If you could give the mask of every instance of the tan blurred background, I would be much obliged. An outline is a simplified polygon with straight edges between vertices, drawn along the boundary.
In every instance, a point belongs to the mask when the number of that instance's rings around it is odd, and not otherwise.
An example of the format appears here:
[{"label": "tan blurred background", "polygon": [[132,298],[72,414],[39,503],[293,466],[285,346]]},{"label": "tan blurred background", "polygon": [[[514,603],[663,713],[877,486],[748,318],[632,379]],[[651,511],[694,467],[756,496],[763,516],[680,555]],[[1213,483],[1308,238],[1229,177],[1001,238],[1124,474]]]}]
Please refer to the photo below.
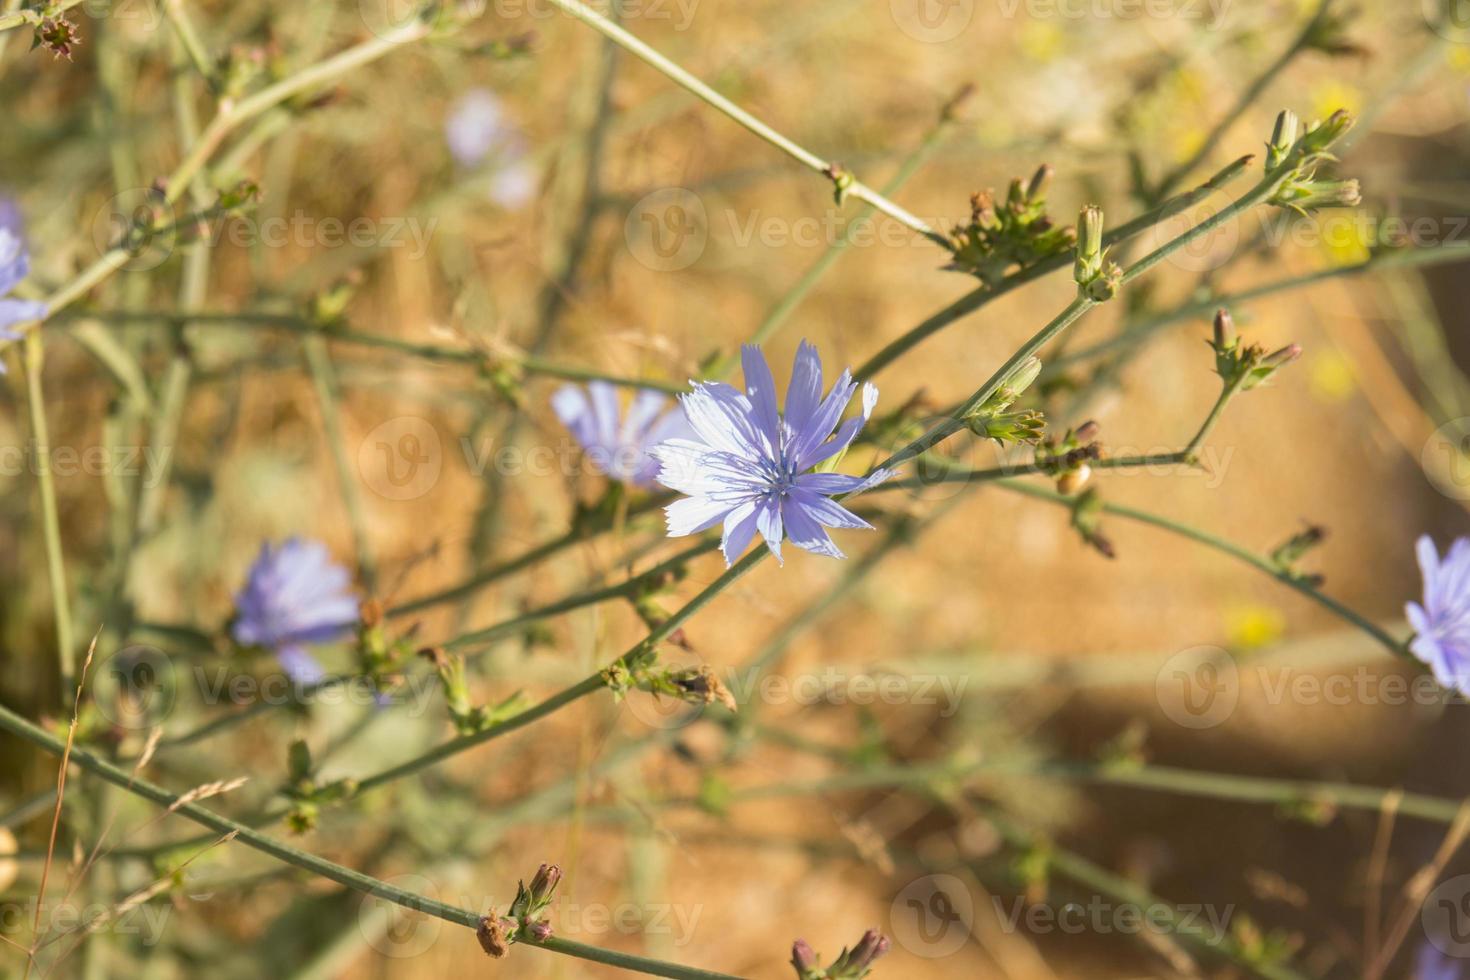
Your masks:
[{"label": "tan blurred background", "polygon": [[[985,819],[988,805],[1172,903],[1205,903],[1297,947],[1296,969],[1313,977],[1362,974],[1374,893],[1387,911],[1446,829],[1404,820],[1373,864],[1378,815],[1343,812],[1316,826],[1269,807],[1018,775],[738,800],[742,788],[802,785],[855,768],[767,738],[736,746],[723,726],[696,722],[614,767],[598,768],[651,727],[640,713],[600,696],[357,805],[327,814],[301,846],[460,904],[505,903],[511,883],[547,859],[566,867],[560,934],[750,977],[789,977],[788,944],[800,935],[829,957],[872,924],[897,937],[878,977],[1105,977],[1230,975],[1230,961],[1158,938],[1006,925],[1025,862]],[[432,221],[428,248],[217,247],[206,308],[295,310],[354,268],[362,277],[346,313],[355,331],[503,354],[536,346],[563,363],[678,382],[750,335],[858,206],[834,207],[829,185],[561,14],[495,6],[468,33],[478,42],[536,31],[529,56],[496,61],[447,42],[398,53],[354,75],[237,164],[263,191],[255,216]],[[1105,518],[1116,561],[1085,547],[1062,509],[991,487],[945,487],[881,497],[890,519],[911,514],[924,528],[788,646],[778,671],[793,678],[836,668],[965,679],[960,708],[948,717],[926,705],[761,706],[759,722],[822,745],[913,766],[940,759],[1088,760],[1119,744],[1153,763],[1201,770],[1372,783],[1458,798],[1467,792],[1458,711],[1420,705],[1281,703],[1249,679],[1224,723],[1193,731],[1170,721],[1155,683],[1170,656],[1206,645],[1279,672],[1411,672],[1318,606],[1243,564],[1157,529]],[[1052,163],[1051,211],[1061,222],[1092,201],[1118,222],[1131,215],[1126,152],[1135,144],[1153,176],[1184,160],[1298,30],[1314,4],[1236,1],[1213,23],[1203,2],[1165,16],[1118,16],[1119,4],[1087,4],[1078,18],[1047,5],[961,0],[928,27],[905,0],[688,3],[627,15],[629,29],[799,143],[882,185],[962,85],[976,86],[929,162],[894,197],[936,226],[965,219],[970,194]],[[1271,348],[1297,341],[1307,353],[1271,386],[1238,398],[1209,442],[1210,470],[1098,473],[1102,495],[1267,552],[1310,521],[1331,533],[1306,562],[1331,596],[1396,633],[1418,587],[1412,540],[1425,531],[1443,542],[1465,527],[1464,496],[1440,491],[1421,466],[1440,426],[1464,415],[1462,273],[1452,266],[1343,278],[1234,309],[1244,335]],[[188,333],[195,369],[161,531],[134,557],[132,599],[138,620],[217,628],[261,539],[315,534],[346,562],[355,544],[312,386],[293,334],[197,325]],[[526,474],[487,484],[473,454],[502,446],[512,409],[473,368],[333,343],[346,447],[385,598],[402,600],[462,581],[473,562],[507,558],[565,531],[573,503],[599,492],[596,479]],[[289,876],[207,886],[272,870],[263,858],[230,846],[189,867],[160,947],[118,946],[115,975],[596,977],[616,971],[523,948],[491,963],[466,932],[409,917],[384,927],[374,903]],[[97,254],[88,228],[115,191],[108,153],[126,147],[142,186],[177,162],[159,23],[80,17],[85,43],[72,65],[9,47],[2,67],[7,136],[0,172],[30,218],[38,278],[57,283]],[[1432,216],[1443,231],[1464,211],[1470,47],[1436,37],[1413,4],[1367,3],[1348,32],[1366,55],[1303,54],[1226,135],[1212,163],[1259,151],[1281,106],[1316,119],[1341,106],[1370,117],[1339,169],[1363,180],[1366,212]],[[766,348],[782,388],[799,338],[819,344],[830,371],[856,363],[975,285],[928,242],[904,239],[848,249]],[[1057,430],[1093,418],[1116,455],[1181,447],[1214,402],[1207,317],[1172,325],[1077,407],[1064,388],[1045,403]],[[922,390],[935,407],[963,398],[1072,296],[1065,273],[1034,284],[953,325],[876,378],[887,411]],[[838,532],[846,565],[798,554],[743,579],[686,628],[697,657],[720,668],[741,665],[882,539],[878,532]],[[57,701],[33,479],[5,476],[4,699],[35,716]],[[553,620],[545,644],[503,643],[475,677],[475,694],[493,703],[522,687],[538,698],[608,662],[643,633],[631,608],[612,604]],[[293,736],[321,746],[358,722],[355,713],[281,712],[160,760],[152,777],[179,790],[207,778],[252,775],[229,808],[268,801]],[[499,206],[448,158],[441,131],[453,101],[473,86],[491,89],[525,137],[535,192],[519,207]],[[446,638],[618,573],[621,553],[656,536],[642,525],[583,546],[420,622],[424,641]],[[194,13],[211,48],[257,43],[290,63],[366,36],[358,5],[201,4]],[[55,443],[95,445],[118,388],[83,350],[58,340],[46,368]],[[109,548],[104,480],[61,479],[64,536],[86,636],[100,626],[95,598]],[[450,734],[439,708],[370,721],[330,763],[330,775],[362,775]],[[367,443],[408,417],[436,435],[438,476],[413,500],[388,499]],[[973,903],[957,950],[904,939],[905,889],[933,874],[955,875]],[[1364,259],[1366,252],[1290,243],[1227,263],[1214,279],[1223,292]],[[170,307],[178,255],[155,270],[122,273],[95,297],[97,309]],[[704,210],[695,259],[677,270],[649,251],[648,223],[693,200]],[[566,444],[546,401],[558,381],[527,378],[518,446]],[[1186,301],[1204,269],[1197,255],[1153,272],[1145,315]],[[192,834],[176,818],[123,838],[148,815],[112,794],[118,847]],[[10,749],[5,793],[17,801],[49,784],[51,763]],[[1121,298],[1076,327],[1069,351],[1112,337],[1129,310]],[[162,329],[117,327],[157,379],[169,354]],[[1056,876],[1039,904],[1119,902]],[[28,438],[15,370],[0,417],[6,442]],[[719,558],[702,557],[674,595],[683,599],[720,574]],[[561,786],[570,801],[517,820],[518,804]],[[1416,923],[1389,973],[1408,977],[1423,936]],[[16,828],[24,850],[44,844],[43,820]],[[990,446],[957,449],[972,466],[994,465]],[[112,880],[121,889],[145,872],[121,862]],[[622,931],[597,914],[636,908]],[[80,814],[79,835],[91,844],[96,814]],[[705,808],[657,804],[693,795]],[[115,103],[95,94],[110,72]]]}]

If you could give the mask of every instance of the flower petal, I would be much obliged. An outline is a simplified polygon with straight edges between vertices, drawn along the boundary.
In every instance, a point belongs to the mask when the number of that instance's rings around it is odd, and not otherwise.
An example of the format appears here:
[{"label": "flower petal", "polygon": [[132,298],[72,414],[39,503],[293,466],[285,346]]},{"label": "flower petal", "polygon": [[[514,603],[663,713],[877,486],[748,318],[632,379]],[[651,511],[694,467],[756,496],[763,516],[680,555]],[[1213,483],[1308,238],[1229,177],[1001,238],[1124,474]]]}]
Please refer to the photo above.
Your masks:
[{"label": "flower petal", "polygon": [[724,451],[753,460],[765,458],[771,455],[762,447],[765,441],[753,422],[753,407],[745,396],[728,384],[717,383],[695,383],[693,391],[681,397],[686,417],[698,437],[712,449]]},{"label": "flower petal", "polygon": [[830,528],[872,529],[872,525],[836,502],[826,497],[798,489],[790,493],[790,499],[808,515],[821,524]]},{"label": "flower petal", "polygon": [[675,501],[665,507],[665,512],[668,537],[685,536],[701,532],[721,522],[732,508],[732,504],[691,495]]},{"label": "flower petal", "polygon": [[744,552],[752,540],[757,529],[757,519],[758,507],[757,502],[752,500],[739,505],[725,516],[721,548],[727,567],[733,564],[736,558]]},{"label": "flower petal", "polygon": [[783,519],[784,505],[779,498],[769,497],[763,501],[757,512],[757,525],[768,548],[779,563],[784,564],[781,547],[784,531],[784,523]]},{"label": "flower petal", "polygon": [[752,418],[754,423],[765,438],[765,447],[771,455],[782,445],[780,419],[777,404],[775,384],[771,370],[759,346],[748,344],[742,346],[742,367],[745,383],[745,394],[753,409]]},{"label": "flower petal", "polygon": [[825,530],[799,502],[788,496],[783,509],[783,513],[786,535],[795,546],[812,553],[828,557],[839,558],[845,557],[832,541]]},{"label": "flower petal", "polygon": [[823,384],[823,372],[820,357],[815,347],[803,339],[796,353],[786,395],[784,420],[788,433],[803,432],[807,430],[821,400]]},{"label": "flower petal", "polygon": [[[44,302],[23,300],[12,298],[0,298],[0,331],[10,334],[3,328],[18,324],[41,320],[47,316],[47,306]],[[18,339],[13,334],[10,339]]]}]

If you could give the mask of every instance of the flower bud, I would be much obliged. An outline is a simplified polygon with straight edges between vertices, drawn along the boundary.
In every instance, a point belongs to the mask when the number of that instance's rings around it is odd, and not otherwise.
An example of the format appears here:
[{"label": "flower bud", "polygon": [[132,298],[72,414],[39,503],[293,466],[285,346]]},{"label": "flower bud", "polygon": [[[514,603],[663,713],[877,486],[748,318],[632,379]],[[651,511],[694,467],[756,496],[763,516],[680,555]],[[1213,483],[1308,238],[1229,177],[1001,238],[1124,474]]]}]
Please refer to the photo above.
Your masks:
[{"label": "flower bud", "polygon": [[544,942],[552,936],[552,927],[548,922],[542,921],[536,921],[525,927],[525,933],[528,939],[535,942]]},{"label": "flower bud", "polygon": [[1298,359],[1303,354],[1303,348],[1298,344],[1294,343],[1268,354],[1262,361],[1260,366],[1278,369]]},{"label": "flower bud", "polygon": [[562,872],[558,865],[552,864],[542,864],[533,878],[529,890],[529,895],[533,904],[538,905],[544,905],[551,900],[552,894],[562,878]]},{"label": "flower bud", "polygon": [[819,965],[815,954],[810,945],[804,939],[798,939],[793,943],[791,963],[796,972],[798,980],[809,980],[818,973]]},{"label": "flower bud", "polygon": [[1217,313],[1213,323],[1214,335],[1213,345],[1217,351],[1222,353],[1231,350],[1236,346],[1238,339],[1233,320],[1228,310],[1222,308]]},{"label": "flower bud", "polygon": [[1094,420],[1089,420],[1075,430],[1074,437],[1077,442],[1081,444],[1089,443],[1095,440],[1100,432],[1100,425]]},{"label": "flower bud", "polygon": [[1042,164],[1038,168],[1031,179],[1026,191],[1027,200],[1034,202],[1041,198],[1054,173],[1054,168],[1048,164]]},{"label": "flower bud", "polygon": [[1291,109],[1285,109],[1278,116],[1274,126],[1271,139],[1267,146],[1267,171],[1272,170],[1284,163],[1288,155],[1297,142],[1300,125],[1299,117]]}]

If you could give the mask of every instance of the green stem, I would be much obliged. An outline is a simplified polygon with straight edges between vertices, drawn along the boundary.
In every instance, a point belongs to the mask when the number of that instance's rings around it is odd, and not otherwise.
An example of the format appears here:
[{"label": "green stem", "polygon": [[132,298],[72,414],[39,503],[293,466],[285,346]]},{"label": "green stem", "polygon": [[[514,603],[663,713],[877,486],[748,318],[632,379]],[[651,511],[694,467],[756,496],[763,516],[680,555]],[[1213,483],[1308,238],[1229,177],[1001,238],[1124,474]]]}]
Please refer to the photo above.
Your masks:
[{"label": "green stem", "polygon": [[1199,429],[1186,446],[1182,454],[1188,461],[1195,461],[1197,451],[1217,425],[1227,405],[1240,390],[1249,376],[1249,372],[1242,372],[1235,380],[1225,385]]},{"label": "green stem", "polygon": [[[1074,257],[1069,253],[1056,256],[1017,271],[995,286],[981,286],[945,307],[888,344],[857,369],[854,376],[858,380],[869,380],[900,357],[939,331],[1016,289],[1074,264]],[[1252,158],[1245,157],[1231,164],[1198,188],[1163,204],[1106,233],[1103,239],[1105,246],[1120,244],[1188,209],[1240,175]]]},{"label": "green stem", "polygon": [[[422,770],[454,755],[521,728],[605,687],[603,672],[599,671],[561,691],[530,709],[477,733],[457,737],[403,763],[390,767],[360,781],[358,791],[365,791]],[[612,663],[625,665],[642,652],[664,641],[723,591],[761,562],[769,554],[765,548],[753,550],[651,631],[645,639],[636,644]]]},{"label": "green stem", "polygon": [[324,341],[317,335],[307,335],[303,341],[303,347],[322,419],[324,434],[331,453],[354,542],[358,572],[365,590],[371,595],[376,589],[376,562],[357,481],[345,448],[345,435],[340,418],[339,403],[340,396],[331,360]]},{"label": "green stem", "polygon": [[[114,785],[207,828],[290,865],[355,890],[469,929],[478,927],[481,912],[453,906],[395,886],[287,844],[172,793],[132,773],[124,771],[85,750],[72,747],[70,762]],[[570,940],[554,938],[546,942],[521,944],[657,976],[695,980],[736,980],[730,976],[606,950]],[[0,728],[60,758],[67,749],[62,741],[0,704]]]},{"label": "green stem", "polygon": [[185,317],[173,311],[112,310],[92,311],[76,316],[65,314],[55,319],[60,324],[95,319],[123,325],[146,323],[170,324],[182,322],[208,324],[215,328],[247,330],[277,330],[309,338],[319,336],[322,340],[390,351],[426,360],[475,365],[509,364],[530,374],[576,381],[600,380],[623,387],[652,389],[677,394],[688,391],[688,384],[652,378],[630,378],[532,356],[509,354],[502,357],[486,352],[417,342],[335,326],[321,327],[296,314],[211,311]]},{"label": "green stem", "polygon": [[[1245,563],[1309,598],[1371,637],[1396,656],[1408,656],[1405,642],[1396,639],[1386,631],[1337,601],[1324,594],[1301,578],[1258,554],[1213,534],[1156,514],[1117,504],[1105,502],[1101,506],[1105,513],[1153,526],[1197,542]],[[1067,507],[1075,505],[1073,499],[1046,489],[1022,483],[1002,480],[995,484],[1008,490]]]},{"label": "green stem", "polygon": [[44,360],[43,342],[38,332],[26,334],[24,355],[28,404],[37,465],[37,481],[41,502],[41,520],[57,640],[61,701],[70,706],[76,683],[75,657],[76,651],[67,584],[55,484],[51,466],[51,451],[42,380]]},{"label": "green stem", "polygon": [[[576,0],[549,0],[553,5],[596,30],[697,97],[802,164],[820,174],[831,176],[834,165],[812,153],[761,121],[624,29]],[[949,251],[949,241],[921,220],[876,191],[855,179],[845,189],[845,194],[868,203],[883,213]]]}]

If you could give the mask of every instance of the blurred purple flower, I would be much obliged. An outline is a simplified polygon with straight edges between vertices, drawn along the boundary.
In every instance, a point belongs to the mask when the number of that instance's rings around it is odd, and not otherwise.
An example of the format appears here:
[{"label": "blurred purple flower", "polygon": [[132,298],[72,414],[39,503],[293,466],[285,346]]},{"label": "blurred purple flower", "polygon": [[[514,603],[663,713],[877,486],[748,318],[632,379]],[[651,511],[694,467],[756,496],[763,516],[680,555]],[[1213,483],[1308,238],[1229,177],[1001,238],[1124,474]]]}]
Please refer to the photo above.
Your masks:
[{"label": "blurred purple flower", "polygon": [[1451,957],[1437,947],[1432,940],[1420,944],[1412,980],[1461,980],[1465,975],[1466,960],[1456,957]]},{"label": "blurred purple flower", "polygon": [[[23,226],[18,208],[12,200],[0,197],[0,340],[19,340],[20,334],[10,329],[14,325],[41,319],[46,315],[46,304],[38,302],[9,298],[8,293],[29,274],[29,255],[24,239]],[[5,372],[4,364],[0,361],[0,375]]]},{"label": "blurred purple flower", "polygon": [[843,558],[824,528],[872,528],[869,524],[829,498],[836,494],[855,494],[884,481],[891,473],[883,469],[864,477],[808,471],[845,451],[872,413],[878,397],[876,386],[862,385],[861,414],[838,424],[858,387],[845,369],[824,400],[822,363],[816,349],[804,340],[798,348],[782,414],[778,412],[774,379],[759,346],[747,345],[742,349],[745,392],[724,383],[698,383],[680,400],[697,439],[672,439],[651,451],[660,462],[658,482],[688,496],[666,507],[669,537],[698,533],[723,522],[722,549],[728,565],[747,548],[757,530],[780,562],[783,536],[803,550],[830,557]]},{"label": "blurred purple flower", "polygon": [[514,208],[526,203],[535,192],[536,174],[525,158],[526,151],[525,140],[518,128],[508,119],[501,100],[487,89],[477,88],[468,91],[456,101],[445,122],[445,138],[451,154],[459,165],[467,169],[478,168],[494,155],[501,166],[490,181],[490,196],[503,207]]},{"label": "blurred purple flower", "polygon": [[1424,582],[1424,604],[1409,602],[1406,608],[1407,617],[1417,633],[1409,645],[1414,656],[1427,665],[1441,685],[1464,694],[1470,694],[1470,538],[1460,537],[1455,540],[1442,561],[1431,538],[1425,534],[1417,541],[1417,555]]},{"label": "blurred purple flower", "polygon": [[616,386],[604,381],[592,381],[585,388],[566,384],[551,397],[553,410],[583,448],[585,455],[597,471],[620,482],[646,488],[654,482],[659,464],[650,454],[651,447],[671,438],[686,438],[694,434],[682,412],[662,392],[641,388],[634,396],[625,415],[620,418],[620,404]]},{"label": "blurred purple flower", "polygon": [[321,666],[305,649],[306,645],[323,643],[338,639],[359,621],[359,600],[350,589],[350,576],[346,569],[333,563],[325,546],[319,542],[290,537],[276,548],[266,541],[248,573],[245,586],[236,597],[236,615],[233,625],[233,638],[242,645],[263,647],[273,651],[287,674],[298,683],[313,684],[324,676]]}]

